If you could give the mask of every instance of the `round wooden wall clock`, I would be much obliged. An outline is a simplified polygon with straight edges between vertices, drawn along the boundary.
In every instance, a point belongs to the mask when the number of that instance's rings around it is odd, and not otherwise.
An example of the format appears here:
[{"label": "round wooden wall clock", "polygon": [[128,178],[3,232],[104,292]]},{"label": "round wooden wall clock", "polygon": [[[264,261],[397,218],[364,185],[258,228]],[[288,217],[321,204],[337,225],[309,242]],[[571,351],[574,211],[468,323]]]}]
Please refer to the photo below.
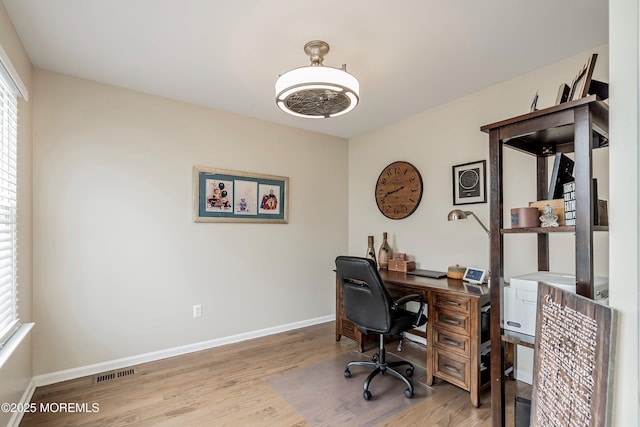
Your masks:
[{"label": "round wooden wall clock", "polygon": [[375,190],[375,197],[378,208],[383,215],[391,219],[402,219],[411,215],[417,208],[420,203],[423,191],[423,184],[421,176],[419,172],[412,164],[402,161],[398,161],[390,164],[382,170],[376,183]]}]

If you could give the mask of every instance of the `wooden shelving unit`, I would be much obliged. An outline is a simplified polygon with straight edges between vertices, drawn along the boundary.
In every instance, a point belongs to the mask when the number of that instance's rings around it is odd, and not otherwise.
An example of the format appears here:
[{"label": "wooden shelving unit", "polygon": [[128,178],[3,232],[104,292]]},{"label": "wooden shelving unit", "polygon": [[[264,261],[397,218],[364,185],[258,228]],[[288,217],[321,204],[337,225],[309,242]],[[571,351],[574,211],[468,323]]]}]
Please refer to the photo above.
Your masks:
[{"label": "wooden shelving unit", "polygon": [[[608,226],[594,226],[594,211],[592,177],[592,149],[608,146],[608,105],[593,95],[578,100],[569,102],[481,127],[481,131],[489,133],[490,155],[490,173],[491,289],[491,394],[493,426],[505,426],[505,387],[503,382],[505,362],[505,343],[512,343],[533,348],[534,343],[532,339],[521,334],[505,334],[501,327],[502,300],[501,295],[504,284],[504,235],[514,233],[532,233],[537,235],[538,257],[538,271],[549,271],[549,233],[575,233],[576,257],[576,292],[592,299],[594,294],[593,251],[593,232],[598,231],[608,231]],[[574,152],[574,173],[576,184],[576,225],[553,228],[504,228],[503,199],[503,151],[504,147],[517,150],[536,157],[536,191],[538,200],[547,200],[547,157],[560,153]]]}]

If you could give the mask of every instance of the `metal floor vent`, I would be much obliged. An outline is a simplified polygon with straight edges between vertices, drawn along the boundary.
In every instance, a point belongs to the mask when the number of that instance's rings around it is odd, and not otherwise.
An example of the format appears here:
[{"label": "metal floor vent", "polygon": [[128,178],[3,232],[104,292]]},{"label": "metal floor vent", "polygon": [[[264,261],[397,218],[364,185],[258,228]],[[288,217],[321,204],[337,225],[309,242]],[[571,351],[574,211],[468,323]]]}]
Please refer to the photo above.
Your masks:
[{"label": "metal floor vent", "polygon": [[123,370],[110,372],[101,374],[96,376],[93,383],[99,383],[116,379],[122,378],[128,376],[135,375],[135,368],[128,368]]}]

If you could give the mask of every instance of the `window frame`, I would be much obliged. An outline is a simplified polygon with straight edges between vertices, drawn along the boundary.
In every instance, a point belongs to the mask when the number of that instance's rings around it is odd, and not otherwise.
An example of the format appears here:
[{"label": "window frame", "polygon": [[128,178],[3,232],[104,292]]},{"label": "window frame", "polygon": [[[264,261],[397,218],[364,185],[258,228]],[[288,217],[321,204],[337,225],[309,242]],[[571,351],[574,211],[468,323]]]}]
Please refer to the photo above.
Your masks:
[{"label": "window frame", "polygon": [[18,138],[18,126],[19,114],[18,109],[19,97],[28,100],[28,93],[4,49],[0,45],[0,367],[2,367],[8,358],[32,327],[33,323],[25,324],[21,323],[19,306],[18,255]]}]

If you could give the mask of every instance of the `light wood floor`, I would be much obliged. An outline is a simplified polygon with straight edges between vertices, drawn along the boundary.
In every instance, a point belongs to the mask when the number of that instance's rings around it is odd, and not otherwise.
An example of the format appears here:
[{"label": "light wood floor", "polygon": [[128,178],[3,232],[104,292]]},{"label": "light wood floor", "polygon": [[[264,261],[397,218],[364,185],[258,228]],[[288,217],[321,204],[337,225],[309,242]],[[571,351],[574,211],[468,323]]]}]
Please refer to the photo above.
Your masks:
[{"label": "light wood floor", "polygon": [[[289,370],[314,364],[357,349],[355,343],[345,337],[339,342],[335,341],[335,324],[332,322],[135,366],[135,374],[96,383],[93,376],[37,388],[32,399],[35,404],[71,402],[86,404],[89,409],[94,402],[99,405],[99,412],[39,412],[26,414],[20,426],[177,426],[311,426],[284,399],[266,383],[269,378]],[[395,426],[491,426],[490,394],[488,390],[483,393],[480,408],[473,408],[466,391],[437,379],[432,388],[436,392],[422,404],[412,406],[387,420],[384,425]],[[402,356],[424,367],[425,348],[410,342],[403,347]],[[509,382],[507,402],[512,401],[516,382]],[[513,405],[507,405],[507,420],[513,420]],[[385,404],[383,399],[369,403]],[[314,384],[304,384],[301,392],[306,388]],[[389,351],[396,347],[390,344]]]}]

